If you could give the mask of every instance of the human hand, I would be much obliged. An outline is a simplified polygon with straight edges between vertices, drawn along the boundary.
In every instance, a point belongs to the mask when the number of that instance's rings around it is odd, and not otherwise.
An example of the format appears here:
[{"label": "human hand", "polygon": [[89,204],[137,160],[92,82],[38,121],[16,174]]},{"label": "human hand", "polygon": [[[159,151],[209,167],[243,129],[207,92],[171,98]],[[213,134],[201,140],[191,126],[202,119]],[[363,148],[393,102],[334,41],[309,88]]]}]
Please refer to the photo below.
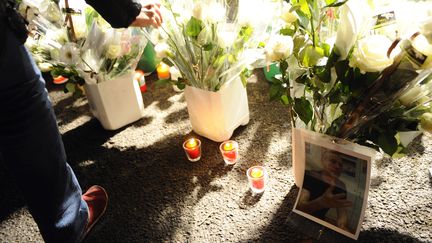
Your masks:
[{"label": "human hand", "polygon": [[141,11],[134,21],[132,22],[131,26],[138,27],[143,27],[150,26],[150,25],[156,28],[160,27],[161,24],[163,20],[162,17],[160,9],[161,4],[157,1],[147,0],[141,1],[142,6]]},{"label": "human hand", "polygon": [[352,202],[348,200],[344,199],[346,197],[345,193],[333,194],[333,192],[334,186],[330,186],[319,199],[320,204],[324,207],[327,208],[341,208],[348,207],[352,206]]}]

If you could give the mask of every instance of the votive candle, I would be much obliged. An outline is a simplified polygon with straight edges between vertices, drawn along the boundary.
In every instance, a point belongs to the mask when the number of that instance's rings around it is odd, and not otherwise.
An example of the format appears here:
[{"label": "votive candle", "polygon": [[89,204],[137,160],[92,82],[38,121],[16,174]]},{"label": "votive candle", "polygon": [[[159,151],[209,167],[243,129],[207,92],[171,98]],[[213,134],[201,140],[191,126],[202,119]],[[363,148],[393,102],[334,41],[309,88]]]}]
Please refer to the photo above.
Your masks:
[{"label": "votive candle", "polygon": [[237,161],[239,157],[239,155],[238,151],[239,147],[237,142],[232,140],[227,140],[229,141],[224,141],[220,146],[220,151],[224,160],[226,164],[231,165],[235,164]]},{"label": "votive candle", "polygon": [[169,79],[170,77],[170,67],[166,64],[162,62],[158,65],[157,70],[157,74],[159,79]]},{"label": "votive candle", "polygon": [[262,166],[253,166],[248,169],[246,174],[247,174],[248,179],[250,188],[252,192],[257,193],[261,193],[265,190],[267,181],[268,179],[268,175],[266,169]]},{"label": "votive candle", "polygon": [[183,149],[184,149],[188,159],[193,162],[197,161],[200,159],[201,155],[201,142],[199,139],[193,138],[189,138],[191,139],[187,139],[183,144]]}]

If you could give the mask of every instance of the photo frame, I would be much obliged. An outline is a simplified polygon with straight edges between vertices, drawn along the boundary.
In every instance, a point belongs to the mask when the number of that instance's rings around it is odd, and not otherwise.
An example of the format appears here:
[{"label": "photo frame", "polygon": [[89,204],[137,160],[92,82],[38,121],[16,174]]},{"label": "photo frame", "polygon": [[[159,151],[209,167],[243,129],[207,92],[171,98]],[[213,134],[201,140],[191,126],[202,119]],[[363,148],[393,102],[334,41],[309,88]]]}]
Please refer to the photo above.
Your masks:
[{"label": "photo frame", "polygon": [[371,162],[374,160],[376,152],[369,148],[341,139],[303,129],[293,128],[293,167],[297,185],[300,189],[294,207],[293,211],[298,214],[344,235],[354,239],[358,238],[366,207],[370,181]]}]

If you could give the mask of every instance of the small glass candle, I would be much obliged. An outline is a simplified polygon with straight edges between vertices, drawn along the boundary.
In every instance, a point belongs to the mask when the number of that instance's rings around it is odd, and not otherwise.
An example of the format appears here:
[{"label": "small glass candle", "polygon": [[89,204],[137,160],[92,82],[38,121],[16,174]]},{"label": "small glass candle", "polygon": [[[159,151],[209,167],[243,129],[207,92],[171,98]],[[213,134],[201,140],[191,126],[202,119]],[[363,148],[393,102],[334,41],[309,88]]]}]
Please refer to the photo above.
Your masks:
[{"label": "small glass candle", "polygon": [[158,65],[157,70],[157,74],[159,79],[169,79],[170,77],[170,67],[166,64],[162,62]]},{"label": "small glass candle", "polygon": [[184,149],[188,159],[193,162],[200,160],[201,154],[201,143],[199,139],[194,138],[190,138],[183,143],[183,149]]},{"label": "small glass candle", "polygon": [[229,140],[222,143],[219,148],[224,160],[227,165],[232,165],[236,163],[239,157],[238,150],[238,144],[237,142],[232,140]]},{"label": "small glass candle", "polygon": [[246,173],[248,178],[250,188],[252,192],[257,193],[262,193],[265,189],[267,183],[268,177],[268,175],[266,169],[262,166],[253,166],[248,169]]},{"label": "small glass candle", "polygon": [[143,71],[140,70],[136,70],[134,76],[134,81],[135,79],[138,83],[140,87],[141,92],[146,92],[147,88],[145,80],[145,76]]}]

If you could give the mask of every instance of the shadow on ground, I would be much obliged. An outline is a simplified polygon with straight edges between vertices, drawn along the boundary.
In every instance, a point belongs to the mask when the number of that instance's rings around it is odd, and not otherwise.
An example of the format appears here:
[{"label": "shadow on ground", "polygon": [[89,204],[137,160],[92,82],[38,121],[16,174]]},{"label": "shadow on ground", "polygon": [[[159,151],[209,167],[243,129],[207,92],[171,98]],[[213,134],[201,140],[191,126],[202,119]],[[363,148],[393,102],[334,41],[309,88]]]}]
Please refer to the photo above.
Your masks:
[{"label": "shadow on ground", "polygon": [[[195,222],[184,222],[181,216],[192,206],[185,206],[185,198],[191,195],[195,188],[199,187],[196,200],[197,201],[208,192],[221,189],[210,184],[214,179],[227,173],[232,167],[220,168],[220,165],[210,160],[202,159],[199,167],[185,160],[180,142],[184,140],[184,135],[174,135],[166,138],[145,148],[131,148],[123,149],[106,147],[106,142],[118,132],[100,132],[102,128],[96,120],[92,120],[79,127],[64,134],[63,139],[68,152],[68,160],[80,179],[83,188],[87,188],[93,184],[100,184],[106,188],[110,196],[110,201],[107,213],[98,231],[91,235],[87,242],[140,242],[144,239],[151,241],[168,241],[175,238],[173,234],[180,225],[182,229]],[[211,155],[209,151],[216,151],[215,145],[203,138],[203,142],[208,144],[203,150],[203,157]]]},{"label": "shadow on ground", "polygon": [[334,231],[301,216],[292,211],[294,207],[297,196],[299,190],[297,186],[293,185],[284,199],[281,205],[267,226],[261,230],[261,235],[257,238],[252,238],[250,242],[329,242],[333,243],[348,242],[386,242],[390,243],[397,242],[424,242],[405,234],[395,231],[381,228],[377,229],[361,230],[358,240],[354,240],[344,236]]}]

